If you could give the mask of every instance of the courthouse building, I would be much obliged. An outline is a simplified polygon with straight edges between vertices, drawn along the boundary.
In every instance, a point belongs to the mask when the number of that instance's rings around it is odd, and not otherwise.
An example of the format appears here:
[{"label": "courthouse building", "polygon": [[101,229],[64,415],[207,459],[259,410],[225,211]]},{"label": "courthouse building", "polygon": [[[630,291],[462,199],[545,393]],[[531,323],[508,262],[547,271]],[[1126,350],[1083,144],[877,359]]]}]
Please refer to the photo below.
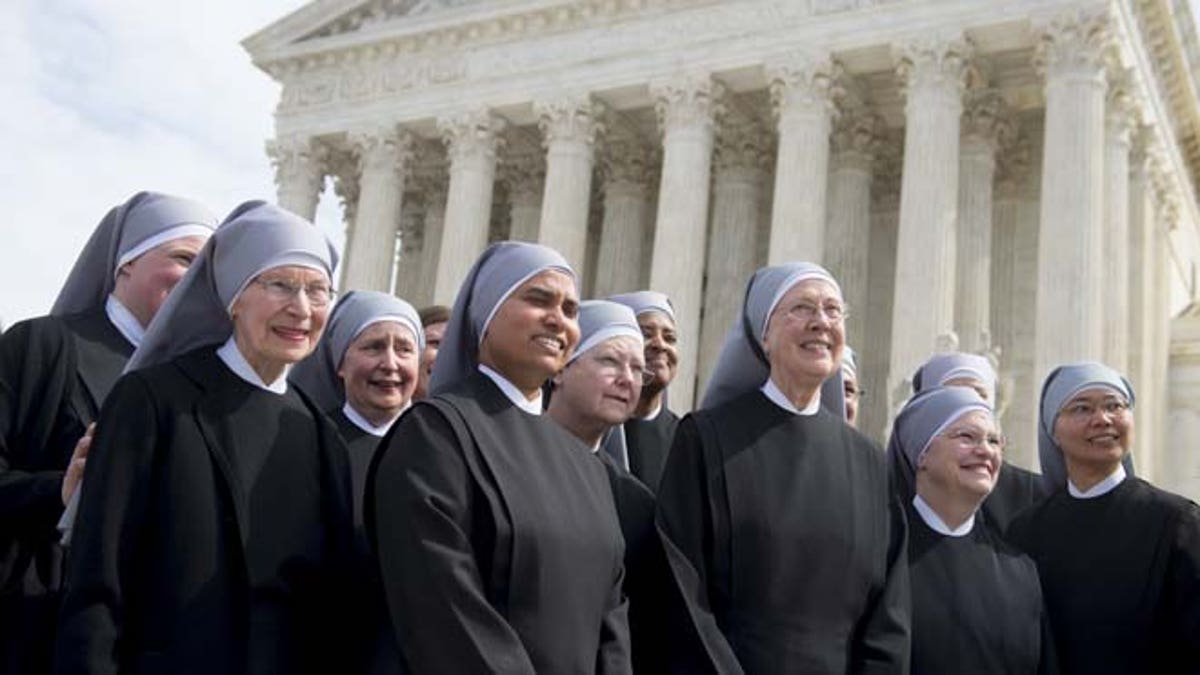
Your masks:
[{"label": "courthouse building", "polygon": [[268,142],[281,204],[311,219],[327,179],[341,202],[348,234],[341,287],[392,290],[416,304],[450,303],[469,265],[490,240],[542,241],[563,252],[581,274],[588,298],[646,287],[670,293],[679,315],[682,365],[670,401],[683,412],[701,390],[755,267],[788,260],[820,261],[840,279],[851,311],[846,329],[867,390],[862,427],[880,439],[918,364],[936,349],[992,352],[1003,378],[1004,421],[1014,462],[1036,468],[1035,412],[1040,382],[1052,363],[1098,358],[1129,374],[1138,393],[1136,469],[1164,487],[1200,497],[1200,310],[1195,305],[1200,247],[1200,43],[1187,0],[315,0],[244,40],[255,64],[282,84],[274,138]]}]

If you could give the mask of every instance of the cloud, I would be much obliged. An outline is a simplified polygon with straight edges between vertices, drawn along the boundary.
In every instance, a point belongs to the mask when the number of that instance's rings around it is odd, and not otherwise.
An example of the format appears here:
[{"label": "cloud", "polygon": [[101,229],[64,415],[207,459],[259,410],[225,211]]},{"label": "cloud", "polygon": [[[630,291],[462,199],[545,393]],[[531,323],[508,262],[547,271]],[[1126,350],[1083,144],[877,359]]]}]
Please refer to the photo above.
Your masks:
[{"label": "cloud", "polygon": [[[0,201],[5,207],[0,250],[0,318],[5,324],[47,312],[80,248],[105,212],[139,190],[150,189],[195,197],[222,214],[248,198],[275,198],[271,171],[262,146],[273,134],[272,113],[279,94],[278,85],[252,65],[238,41],[298,7],[299,0],[257,0],[253,3],[213,0],[199,6],[150,0],[9,0],[0,7],[0,100],[5,101],[5,115],[0,117],[0,138],[8,157],[0,165]],[[317,223],[340,243],[341,233],[335,198],[325,194]]]}]

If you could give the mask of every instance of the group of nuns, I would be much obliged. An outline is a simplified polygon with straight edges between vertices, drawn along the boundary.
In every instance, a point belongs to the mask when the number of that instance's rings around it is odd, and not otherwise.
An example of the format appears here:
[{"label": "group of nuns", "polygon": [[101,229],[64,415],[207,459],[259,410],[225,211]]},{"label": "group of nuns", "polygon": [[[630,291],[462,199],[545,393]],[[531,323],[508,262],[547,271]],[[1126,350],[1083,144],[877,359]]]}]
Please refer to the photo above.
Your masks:
[{"label": "group of nuns", "polygon": [[678,366],[675,314],[668,297],[650,290],[581,302],[579,278],[561,254],[538,244],[503,242],[490,246],[472,266],[447,317],[372,290],[334,293],[335,250],[313,224],[265,201],[244,203],[221,222],[199,203],[167,194],[140,193],[107,214],[84,249],[49,315],[16,324],[0,340],[0,673],[537,673],[555,675],[630,673],[1200,673],[1200,508],[1135,477],[1130,459],[1135,392],[1122,375],[1093,361],[1061,365],[1044,382],[1039,410],[1040,476],[1007,464],[996,411],[997,374],[987,357],[957,353],[936,354],[913,376],[913,396],[896,415],[886,452],[854,429],[860,381],[845,335],[846,309],[838,282],[819,265],[800,262],[763,267],[752,276],[697,409],[679,419],[666,393]]}]

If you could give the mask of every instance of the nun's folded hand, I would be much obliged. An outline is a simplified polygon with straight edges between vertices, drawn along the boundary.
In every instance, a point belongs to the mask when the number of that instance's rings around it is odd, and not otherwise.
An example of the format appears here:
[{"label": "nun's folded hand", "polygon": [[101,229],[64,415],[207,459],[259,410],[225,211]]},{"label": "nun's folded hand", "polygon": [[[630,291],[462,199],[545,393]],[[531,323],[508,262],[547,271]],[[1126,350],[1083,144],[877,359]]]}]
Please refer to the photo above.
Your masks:
[{"label": "nun's folded hand", "polygon": [[61,489],[62,505],[66,506],[70,501],[72,496],[78,488],[82,480],[86,460],[95,430],[95,423],[90,423],[87,428],[84,435],[80,438],[76,445],[65,473]]}]

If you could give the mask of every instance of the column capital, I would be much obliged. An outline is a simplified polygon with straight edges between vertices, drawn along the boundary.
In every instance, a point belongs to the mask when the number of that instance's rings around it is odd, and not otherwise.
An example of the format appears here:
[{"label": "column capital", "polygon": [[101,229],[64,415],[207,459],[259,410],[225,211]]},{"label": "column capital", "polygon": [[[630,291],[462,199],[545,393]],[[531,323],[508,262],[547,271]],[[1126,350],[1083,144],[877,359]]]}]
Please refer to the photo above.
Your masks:
[{"label": "column capital", "polygon": [[1115,44],[1112,32],[1111,19],[1107,10],[1078,9],[1074,11],[1066,12],[1035,21],[1034,29],[1037,42],[1033,62],[1036,69],[1048,79],[1062,77],[1083,78],[1100,83],[1104,82],[1105,66],[1112,61]]},{"label": "column capital", "polygon": [[834,102],[844,93],[839,83],[844,71],[841,65],[832,59],[828,53],[806,52],[801,51],[782,55],[768,61],[764,68],[768,79],[773,113],[777,121],[794,112],[826,112],[834,116],[838,111]]},{"label": "column capital", "polygon": [[503,158],[498,168],[501,181],[507,186],[511,200],[515,203],[535,203],[541,199],[546,170],[545,154],[540,152],[522,152],[509,155]]},{"label": "column capital", "polygon": [[996,198],[1012,198],[1022,193],[1025,187],[1032,164],[1032,147],[1028,137],[1020,133],[1018,128],[1014,127],[1014,134],[1012,142],[1000,148],[996,156]]},{"label": "column capital", "polygon": [[386,126],[354,129],[347,134],[361,173],[393,171],[404,173],[411,163],[415,154],[415,136],[407,130]]},{"label": "column capital", "polygon": [[683,128],[711,128],[715,119],[725,111],[722,100],[726,88],[706,73],[688,73],[671,78],[650,83],[650,92],[653,98],[659,129],[663,132]]},{"label": "column capital", "polygon": [[333,178],[333,186],[335,194],[338,198],[343,210],[343,220],[348,223],[353,222],[356,214],[360,190],[360,172],[358,163],[355,159],[353,152],[347,149],[342,149],[335,152],[331,151],[328,162],[330,174]]},{"label": "column capital", "polygon": [[898,201],[900,193],[903,170],[904,155],[903,132],[890,131],[882,134],[877,145],[872,165],[873,173],[872,183],[873,187],[872,195],[875,200],[886,203],[894,200]]},{"label": "column capital", "polygon": [[600,168],[606,185],[617,183],[644,186],[648,186],[654,178],[656,153],[648,149],[648,144],[640,138],[625,134],[606,137],[600,158]]},{"label": "column capital", "polygon": [[327,167],[330,148],[312,136],[297,134],[268,140],[266,144],[266,152],[275,170],[274,179],[277,187],[284,187],[286,183],[302,183],[301,187],[319,193],[323,177]]},{"label": "column capital", "polygon": [[506,127],[506,121],[485,108],[480,108],[460,112],[442,117],[437,120],[437,126],[452,162],[457,160],[482,156],[493,160],[501,143],[500,132]]},{"label": "column capital", "polygon": [[841,105],[841,113],[836,122],[831,135],[832,149],[832,163],[834,168],[851,167],[870,172],[876,154],[880,148],[884,124],[882,117],[859,102]]},{"label": "column capital", "polygon": [[565,96],[553,99],[534,102],[533,109],[538,118],[538,126],[543,136],[543,143],[545,147],[558,140],[583,142],[590,146],[594,144],[597,135],[604,131],[603,114],[605,109],[602,103],[594,99],[588,94]]},{"label": "column capital", "polygon": [[768,167],[773,157],[769,150],[768,135],[760,123],[742,114],[731,114],[723,118],[716,136],[714,164],[718,169],[743,169],[762,170]]},{"label": "column capital", "polygon": [[916,90],[924,89],[947,90],[960,97],[965,90],[970,60],[974,52],[972,43],[960,34],[916,37],[893,45],[892,51],[897,75],[901,82],[903,96],[908,97]]},{"label": "column capital", "polygon": [[1113,70],[1108,75],[1109,87],[1106,100],[1106,128],[1110,139],[1126,146],[1131,146],[1134,132],[1141,124],[1141,111],[1134,93],[1129,71]]},{"label": "column capital", "polygon": [[964,138],[984,143],[993,153],[1012,144],[1016,135],[1016,128],[1006,102],[1000,92],[994,89],[978,89],[969,91],[965,97],[962,124],[962,134]]}]

